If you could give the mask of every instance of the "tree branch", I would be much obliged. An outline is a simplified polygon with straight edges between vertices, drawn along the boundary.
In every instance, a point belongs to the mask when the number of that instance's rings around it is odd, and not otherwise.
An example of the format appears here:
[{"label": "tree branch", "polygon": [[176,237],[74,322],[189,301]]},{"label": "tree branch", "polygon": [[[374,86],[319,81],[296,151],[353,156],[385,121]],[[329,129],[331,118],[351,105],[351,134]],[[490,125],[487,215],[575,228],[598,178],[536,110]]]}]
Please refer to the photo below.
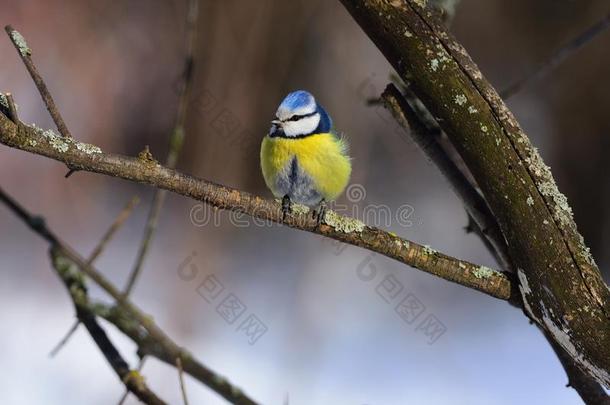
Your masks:
[{"label": "tree branch", "polygon": [[376,228],[368,226],[357,220],[340,216],[332,211],[327,214],[324,223],[319,226],[313,216],[298,210],[282,221],[282,210],[279,204],[253,195],[186,175],[161,165],[150,156],[141,154],[138,158],[103,153],[96,147],[67,140],[57,147],[56,139],[42,130],[21,124],[17,125],[0,113],[0,143],[57,160],[76,169],[98,173],[151,185],[200,201],[217,208],[231,210],[266,220],[285,224],[291,227],[315,233],[376,252],[437,276],[477,290],[497,298],[508,300],[511,296],[511,283],[507,276],[503,273],[454,258]]},{"label": "tree branch", "polygon": [[61,249],[51,246],[51,255],[53,266],[69,293],[74,304],[79,321],[84,325],[110,365],[128,390],[138,397],[142,402],[152,405],[165,405],[166,403],[150,390],[139,373],[130,370],[129,366],[109,339],[102,327],[98,323],[95,315],[89,310],[89,301],[86,288],[80,272],[76,269],[76,265],[62,254]]},{"label": "tree branch", "polygon": [[404,81],[409,80],[414,91],[450,138],[474,177],[500,226],[508,245],[511,258],[518,270],[520,289],[527,315],[546,331],[576,362],[586,373],[603,385],[610,386],[610,292],[576,228],[569,205],[557,188],[550,171],[513,116],[491,85],[487,82],[464,48],[447,32],[432,10],[422,8],[418,0],[341,0],[345,7],[383,53]]},{"label": "tree branch", "polygon": [[148,354],[156,357],[170,365],[175,366],[177,357],[182,360],[185,371],[232,403],[243,405],[253,405],[257,404],[238,388],[230,383],[227,379],[217,374],[199,362],[194,356],[171,340],[154,322],[152,317],[144,313],[127,299],[122,293],[90,264],[69,246],[58,238],[46,225],[43,219],[32,215],[0,188],[0,199],[13,213],[50,244],[59,255],[66,258],[117,301],[117,306],[113,307],[86,302],[88,311],[106,319],[134,341],[139,347],[139,351],[142,356]]},{"label": "tree branch", "polygon": [[482,238],[491,244],[491,252],[495,255],[498,262],[505,271],[514,270],[507,249],[506,242],[495,220],[484,199],[462,172],[443,150],[436,138],[439,134],[434,134],[419,117],[415,110],[410,106],[396,86],[389,84],[382,95],[386,106],[400,125],[409,133],[414,141],[429,160],[433,162],[448,181],[457,195],[462,201],[469,216],[473,219],[480,230]]},{"label": "tree branch", "polygon": [[21,34],[9,25],[5,26],[5,30],[31,76],[47,108],[61,135],[65,137],[71,138],[72,136],[65,123],[44,81],[38,71],[31,58],[32,52],[25,39]]},{"label": "tree branch", "polygon": [[87,260],[88,264],[93,264],[97,258],[101,255],[107,245],[116,233],[122,226],[129,217],[134,208],[138,205],[140,201],[139,197],[135,196],[129,201],[117,216],[113,222],[94,249]]},{"label": "tree branch", "polygon": [[[87,260],[88,265],[92,265],[103,251],[108,243],[123,224],[126,221],[134,207],[139,203],[139,198],[134,196],[127,204],[117,217],[104,235]],[[78,318],[67,333],[53,349],[50,353],[50,357],[54,357],[68,342],[72,335],[76,332],[80,322],[79,322]]]}]

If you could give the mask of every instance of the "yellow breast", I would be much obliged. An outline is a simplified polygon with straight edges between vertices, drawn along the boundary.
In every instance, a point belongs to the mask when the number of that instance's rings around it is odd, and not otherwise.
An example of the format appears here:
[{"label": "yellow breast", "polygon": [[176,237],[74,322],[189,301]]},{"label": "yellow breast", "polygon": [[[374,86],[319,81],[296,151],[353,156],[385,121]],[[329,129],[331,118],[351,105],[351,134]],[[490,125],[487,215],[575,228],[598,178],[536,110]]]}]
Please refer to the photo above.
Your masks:
[{"label": "yellow breast", "polygon": [[281,197],[276,189],[276,178],[284,172],[295,156],[300,166],[312,180],[317,191],[328,201],[334,200],[343,192],[349,181],[351,173],[351,163],[347,153],[347,146],[344,140],[338,138],[332,133],[322,133],[301,138],[293,139],[278,137],[271,138],[267,136],[263,139],[261,150],[261,168],[267,185],[277,197]]}]

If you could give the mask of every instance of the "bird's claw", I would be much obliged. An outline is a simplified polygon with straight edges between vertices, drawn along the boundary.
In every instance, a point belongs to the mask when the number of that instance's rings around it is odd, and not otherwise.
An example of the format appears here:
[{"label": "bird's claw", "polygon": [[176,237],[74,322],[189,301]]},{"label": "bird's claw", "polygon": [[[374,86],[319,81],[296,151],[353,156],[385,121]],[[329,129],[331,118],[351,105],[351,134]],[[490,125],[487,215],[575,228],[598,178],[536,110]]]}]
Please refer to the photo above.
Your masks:
[{"label": "bird's claw", "polygon": [[290,213],[291,211],[291,201],[289,196],[285,195],[282,200],[282,221],[285,221],[286,217],[286,215]]},{"label": "bird's claw", "polygon": [[315,209],[313,213],[315,220],[316,218],[317,226],[319,226],[324,222],[325,216],[327,209],[325,200],[322,200],[319,204],[317,212]]}]

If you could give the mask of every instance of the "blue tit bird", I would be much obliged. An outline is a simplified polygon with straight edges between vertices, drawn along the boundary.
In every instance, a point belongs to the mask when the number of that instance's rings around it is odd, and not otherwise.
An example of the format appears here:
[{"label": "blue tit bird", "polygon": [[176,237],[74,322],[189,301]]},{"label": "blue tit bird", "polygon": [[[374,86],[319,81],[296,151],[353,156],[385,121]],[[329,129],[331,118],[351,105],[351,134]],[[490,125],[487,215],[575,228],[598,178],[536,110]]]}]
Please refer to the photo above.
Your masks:
[{"label": "blue tit bird", "polygon": [[343,193],[349,181],[351,173],[351,164],[346,140],[335,133],[332,128],[332,121],[329,115],[310,93],[300,90],[288,94],[279,106],[269,132],[262,142],[260,156],[262,172],[267,186],[277,198],[282,198],[282,205],[284,216],[289,212],[292,202],[312,207],[320,206],[317,214],[318,222],[323,220],[325,203],[334,200]]}]

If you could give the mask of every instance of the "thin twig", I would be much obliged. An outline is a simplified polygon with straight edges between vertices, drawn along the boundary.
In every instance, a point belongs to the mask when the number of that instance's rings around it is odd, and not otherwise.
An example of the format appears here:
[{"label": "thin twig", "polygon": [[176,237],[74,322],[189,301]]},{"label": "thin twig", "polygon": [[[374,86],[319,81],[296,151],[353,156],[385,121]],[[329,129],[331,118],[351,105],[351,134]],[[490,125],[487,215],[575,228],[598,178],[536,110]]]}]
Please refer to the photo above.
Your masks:
[{"label": "thin twig", "polygon": [[68,259],[117,301],[117,307],[108,308],[101,304],[89,304],[90,310],[114,324],[137,344],[141,356],[151,355],[173,366],[175,365],[175,359],[179,357],[183,363],[185,372],[207,386],[232,403],[247,405],[253,405],[257,403],[251,399],[241,390],[226,379],[201,363],[193,355],[170,339],[155,323],[150,315],[144,313],[136,306],[123,296],[119,289],[110,282],[72,248],[57,237],[46,225],[43,219],[31,214],[4,191],[0,188],[0,199],[10,210],[36,233],[42,237],[62,255]]},{"label": "thin twig", "polygon": [[55,357],[59,352],[66,344],[78,328],[79,324],[80,326],[80,320],[76,320],[65,335],[51,351],[49,354],[49,357]]},{"label": "thin twig", "polygon": [[53,148],[46,139],[36,128],[20,125],[17,132],[17,126],[0,113],[0,143],[16,148],[52,158],[81,170],[99,173],[152,185],[189,197],[220,209],[226,209],[247,214],[254,217],[287,225],[291,227],[315,233],[376,252],[437,276],[480,291],[497,298],[508,300],[514,292],[511,287],[511,281],[506,274],[446,255],[429,248],[374,227],[367,226],[361,222],[352,218],[347,218],[329,210],[324,223],[320,224],[308,213],[294,212],[284,218],[280,204],[234,189],[183,174],[175,170],[167,168],[148,158],[141,157],[135,158],[112,154],[102,153],[88,154],[73,146],[60,151]]},{"label": "thin twig", "polygon": [[5,29],[33,80],[52,118],[55,123],[60,134],[65,137],[71,138],[72,136],[67,127],[44,81],[38,71],[31,58],[32,52],[23,36],[10,25],[6,25]]},{"label": "thin twig", "polygon": [[19,121],[17,108],[12,95],[11,93],[6,93],[5,96],[6,97],[9,109],[9,117],[13,122],[18,123]]},{"label": "thin twig", "polygon": [[225,378],[209,369],[194,358],[192,354],[178,346],[168,338],[157,338],[148,333],[150,329],[144,325],[124,305],[110,306],[100,303],[94,303],[91,310],[117,327],[122,333],[130,338],[138,347],[138,355],[143,356],[152,356],[171,366],[176,366],[176,358],[180,358],[183,365],[184,372],[207,386],[232,403],[247,405],[257,404],[237,387],[233,385]]},{"label": "thin twig", "polygon": [[92,264],[96,260],[103,251],[109,242],[120,228],[129,217],[134,208],[138,205],[140,201],[139,197],[134,196],[124,207],[115,219],[112,224],[104,235],[88,258],[87,263]]},{"label": "thin twig", "polygon": [[73,301],[78,319],[84,325],[106,359],[127,389],[135,395],[144,403],[154,405],[165,405],[166,403],[150,390],[141,375],[136,371],[131,371],[127,363],[120,354],[96,319],[96,315],[90,310],[87,292],[86,288],[75,263],[63,255],[63,250],[52,245],[51,254],[54,269],[62,280]]},{"label": "thin twig", "polygon": [[[180,92],[177,114],[175,125],[170,137],[168,154],[166,160],[166,167],[175,168],[184,142],[186,118],[192,88],[197,32],[197,27],[199,16],[199,0],[190,0],[186,21],[186,48],[182,86]],[[143,264],[158,225],[160,214],[166,198],[166,191],[158,189],[155,193],[136,260],[128,279],[124,293],[126,297],[130,294],[142,270]]]},{"label": "thin twig", "polygon": [[605,17],[562,47],[549,58],[535,69],[500,92],[500,96],[506,100],[518,93],[530,82],[541,78],[557,67],[568,58],[578,51],[608,29],[610,26],[610,12]]},{"label": "thin twig", "polygon": [[176,358],[176,365],[178,372],[180,387],[184,405],[188,405],[188,399],[186,391],[183,373],[183,368],[182,361],[180,357]]},{"label": "thin twig", "polygon": [[[88,265],[92,265],[102,252],[107,244],[127,219],[135,207],[139,202],[139,198],[135,195],[127,204],[115,219],[112,224],[104,235],[87,260]],[[53,357],[67,344],[69,340],[76,331],[79,324],[78,318],[73,324],[68,332],[54,348],[49,355]]]}]

